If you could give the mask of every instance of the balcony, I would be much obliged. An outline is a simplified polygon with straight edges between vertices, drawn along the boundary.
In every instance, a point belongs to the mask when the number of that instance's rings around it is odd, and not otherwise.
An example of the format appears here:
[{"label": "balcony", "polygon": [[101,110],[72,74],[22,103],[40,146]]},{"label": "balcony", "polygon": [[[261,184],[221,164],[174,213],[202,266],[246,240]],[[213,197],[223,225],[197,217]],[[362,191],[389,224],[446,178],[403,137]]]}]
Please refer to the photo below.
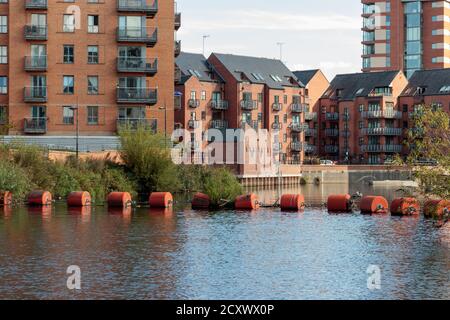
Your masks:
[{"label": "balcony", "polygon": [[309,128],[305,130],[305,136],[308,137],[313,137],[317,136],[317,131],[318,130]]},{"label": "balcony", "polygon": [[179,67],[177,66],[175,66],[174,75],[174,81],[175,83],[179,83],[181,82],[182,74],[182,73]]},{"label": "balcony", "polygon": [[222,111],[227,110],[228,110],[229,106],[229,105],[228,101],[224,100],[212,100],[210,104],[211,108],[214,110]]},{"label": "balcony", "polygon": [[181,41],[175,41],[175,45],[174,52],[175,57],[178,57],[181,53]]},{"label": "balcony", "polygon": [[24,90],[24,101],[27,102],[47,102],[48,96],[47,91],[47,87],[38,87],[34,86],[36,87],[25,87]]},{"label": "balcony", "polygon": [[243,110],[247,110],[251,111],[252,110],[256,110],[258,108],[258,104],[256,100],[242,100],[240,103],[240,105]]},{"label": "balcony", "polygon": [[293,123],[290,125],[290,129],[294,132],[300,133],[310,128],[309,127],[307,124],[296,123]]},{"label": "balcony", "polygon": [[30,40],[47,40],[48,36],[48,28],[45,24],[45,26],[33,25],[26,25],[24,31],[25,39]]},{"label": "balcony", "polygon": [[119,129],[132,130],[136,130],[139,128],[144,128],[151,131],[156,132],[157,128],[157,121],[156,119],[134,118],[121,118],[117,119],[117,128]]},{"label": "balcony", "polygon": [[339,135],[339,130],[334,128],[327,128],[325,131],[325,136],[330,137],[338,137]]},{"label": "balcony", "polygon": [[273,124],[272,122],[272,129],[275,130],[281,130],[283,127],[282,123],[278,122],[274,122]]},{"label": "balcony", "polygon": [[156,28],[140,27],[135,28],[129,27],[118,27],[117,30],[117,42],[145,43],[149,47],[153,47],[157,43],[158,37],[158,31]]},{"label": "balcony", "polygon": [[371,153],[398,153],[402,152],[402,145],[389,144],[383,145],[379,145],[372,144],[368,145],[363,145],[361,146],[361,150],[362,152]]},{"label": "balcony", "polygon": [[221,130],[225,129],[228,129],[228,121],[224,120],[212,120],[210,124],[210,128],[215,129]]},{"label": "balcony", "polygon": [[194,120],[189,120],[188,123],[188,129],[196,129],[200,128],[200,121]]},{"label": "balcony", "polygon": [[148,75],[156,75],[158,67],[158,63],[157,59],[136,58],[124,57],[119,57],[117,60],[117,71],[123,73],[144,73]]},{"label": "balcony", "polygon": [[198,108],[200,105],[200,100],[196,99],[189,99],[188,102],[188,107],[193,108]]},{"label": "balcony", "polygon": [[402,112],[394,110],[376,110],[374,111],[366,111],[361,113],[362,118],[371,119],[378,119],[382,118],[387,119],[402,119],[403,115],[402,116]]},{"label": "balcony", "polygon": [[301,113],[305,111],[304,105],[299,103],[295,103],[291,104],[291,112],[294,113]]},{"label": "balcony", "polygon": [[157,103],[157,89],[149,88],[139,88],[131,87],[133,88],[125,87],[117,87],[117,103],[142,103],[150,105],[153,105]]},{"label": "balcony", "polygon": [[182,104],[181,97],[179,96],[175,96],[174,99],[174,109],[177,110],[181,110],[182,106]]},{"label": "balcony", "polygon": [[385,128],[366,128],[362,130],[362,134],[364,135],[373,136],[400,136],[403,134],[403,130],[400,128],[389,128],[383,127]]},{"label": "balcony", "polygon": [[24,121],[24,133],[31,134],[45,134],[47,131],[47,118],[25,118]]},{"label": "balcony", "polygon": [[254,129],[254,130],[258,130],[259,126],[259,122],[255,120],[248,120],[246,121],[241,121],[241,127],[242,129],[246,129],[247,127],[248,126]]},{"label": "balcony", "polygon": [[174,21],[175,30],[178,31],[180,29],[181,25],[181,13],[175,13],[175,23]]},{"label": "balcony", "polygon": [[158,11],[158,1],[154,0],[153,4],[149,4],[148,5],[147,0],[117,0],[117,11],[122,12],[126,12],[133,13],[131,12],[140,13],[144,13],[148,16],[152,17],[155,16]]},{"label": "balcony", "polygon": [[305,153],[309,154],[316,153],[317,151],[317,147],[313,145],[308,145],[310,144],[306,145],[305,144],[304,150],[305,148]]},{"label": "balcony", "polygon": [[326,145],[325,148],[325,152],[329,154],[337,154],[339,151],[339,147],[336,145]]},{"label": "balcony", "polygon": [[341,136],[345,138],[349,138],[351,135],[351,133],[348,129],[346,130],[341,131]]},{"label": "balcony", "polygon": [[326,120],[329,121],[339,121],[339,113],[335,112],[327,112],[325,116]]},{"label": "balcony", "polygon": [[272,110],[276,112],[281,111],[283,106],[281,103],[273,103],[272,106]]},{"label": "balcony", "polygon": [[301,152],[303,149],[303,144],[300,142],[292,142],[290,146],[290,150],[293,152]]},{"label": "balcony", "polygon": [[25,3],[25,9],[38,10],[44,10],[48,9],[48,5],[47,0],[26,0]]},{"label": "balcony", "polygon": [[317,120],[317,113],[315,112],[306,112],[305,115],[305,120],[308,121],[313,121]]},{"label": "balcony", "polygon": [[24,65],[25,71],[46,71],[47,69],[47,56],[26,56]]}]

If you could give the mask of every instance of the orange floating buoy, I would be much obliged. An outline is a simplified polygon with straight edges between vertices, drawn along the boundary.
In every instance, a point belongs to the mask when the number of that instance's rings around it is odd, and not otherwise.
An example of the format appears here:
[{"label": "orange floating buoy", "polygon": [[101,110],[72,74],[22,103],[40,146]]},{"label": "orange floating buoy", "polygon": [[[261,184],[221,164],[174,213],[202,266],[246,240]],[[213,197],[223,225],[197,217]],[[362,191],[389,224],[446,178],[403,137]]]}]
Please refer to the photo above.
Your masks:
[{"label": "orange floating buoy", "polygon": [[47,206],[52,204],[52,195],[50,192],[46,191],[32,191],[28,196],[28,204],[34,206]]},{"label": "orange floating buoy", "polygon": [[450,201],[448,200],[430,200],[425,203],[424,208],[424,215],[429,218],[435,218],[439,219],[443,217],[444,215],[449,214],[450,214]]},{"label": "orange floating buoy", "polygon": [[235,200],[235,209],[238,210],[255,210],[259,209],[258,197],[254,194],[248,194],[250,195],[246,195],[238,196]]},{"label": "orange floating buoy", "polygon": [[351,204],[350,199],[351,201],[351,196],[348,194],[344,194],[342,195],[331,195],[328,197],[327,206],[329,212],[351,212]]},{"label": "orange floating buoy", "polygon": [[387,213],[389,208],[389,206],[388,202],[384,197],[378,196],[367,196],[363,198],[362,199],[360,205],[361,212],[364,213],[368,214],[383,213]]},{"label": "orange floating buoy", "polygon": [[304,209],[305,205],[305,199],[303,195],[299,194],[287,194],[282,196],[280,202],[280,206],[282,211],[298,211]]},{"label": "orange floating buoy", "polygon": [[149,200],[150,207],[159,208],[167,208],[172,206],[173,204],[173,197],[171,193],[165,192],[155,192],[150,195]]},{"label": "orange floating buoy", "polygon": [[391,204],[390,208],[391,214],[396,215],[413,215],[420,214],[420,210],[421,206],[419,201],[417,199],[413,198],[399,198],[394,200]]},{"label": "orange floating buoy", "polygon": [[8,206],[12,205],[12,193],[8,191],[0,191],[0,206]]},{"label": "orange floating buoy", "polygon": [[108,195],[107,199],[107,203],[109,207],[124,208],[131,207],[132,203],[132,198],[129,192],[112,192]]},{"label": "orange floating buoy", "polygon": [[208,210],[210,207],[210,198],[208,195],[201,193],[196,193],[193,198],[192,203],[192,209],[195,210]]},{"label": "orange floating buoy", "polygon": [[89,192],[82,191],[79,191],[75,192],[71,192],[67,198],[67,203],[69,207],[79,207],[90,206],[91,204],[91,196]]}]

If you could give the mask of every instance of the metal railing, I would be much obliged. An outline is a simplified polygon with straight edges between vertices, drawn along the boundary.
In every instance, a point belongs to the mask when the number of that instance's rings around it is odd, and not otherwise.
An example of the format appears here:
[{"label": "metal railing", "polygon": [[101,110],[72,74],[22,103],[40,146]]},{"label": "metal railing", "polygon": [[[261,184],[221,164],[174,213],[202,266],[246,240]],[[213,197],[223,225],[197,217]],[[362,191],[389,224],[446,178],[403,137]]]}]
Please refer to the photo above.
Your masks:
[{"label": "metal railing", "polygon": [[317,136],[317,131],[318,130],[309,128],[305,130],[305,136],[310,137]]},{"label": "metal railing", "polygon": [[258,108],[258,104],[256,100],[241,100],[240,105],[243,110],[254,110]]},{"label": "metal railing", "polygon": [[290,146],[291,151],[296,152],[301,152],[303,149],[303,143],[299,142],[292,142]]},{"label": "metal railing", "polygon": [[299,103],[295,103],[291,104],[291,112],[296,113],[301,113],[305,111],[304,105]]},{"label": "metal railing", "polygon": [[362,134],[364,135],[383,136],[383,135],[388,136],[401,136],[403,132],[404,131],[400,128],[389,128],[385,127],[383,128],[365,128],[362,130]]},{"label": "metal railing", "polygon": [[305,151],[305,153],[311,154],[312,153],[316,153],[317,151],[317,147],[313,145],[306,144],[304,147]]},{"label": "metal railing", "polygon": [[156,74],[158,67],[158,63],[157,59],[136,58],[126,57],[118,57],[117,60],[117,68],[118,72],[138,72],[150,74]]},{"label": "metal railing", "polygon": [[157,104],[157,89],[149,88],[121,87],[117,87],[117,102],[135,102],[140,103]]},{"label": "metal railing", "polygon": [[196,99],[189,99],[188,102],[188,107],[193,108],[198,108],[200,105],[200,100]]},{"label": "metal railing", "polygon": [[200,121],[196,120],[189,120],[188,123],[188,128],[191,129],[198,129],[200,126]]},{"label": "metal railing", "polygon": [[338,121],[339,119],[339,113],[335,112],[327,112],[325,116],[327,121]]},{"label": "metal railing", "polygon": [[330,137],[338,137],[339,135],[339,130],[334,128],[329,128],[325,129],[325,136]]},{"label": "metal railing", "polygon": [[31,40],[47,40],[48,36],[48,28],[45,24],[45,26],[39,25],[26,25],[24,29],[24,34],[26,39]]},{"label": "metal railing", "polygon": [[315,112],[306,112],[305,115],[305,120],[308,121],[312,121],[317,120],[317,113]]},{"label": "metal railing", "polygon": [[34,134],[43,134],[47,132],[47,118],[43,117],[37,117],[33,118],[25,118],[24,121],[24,131],[25,133]]},{"label": "metal railing", "polygon": [[303,123],[290,123],[292,124],[288,127],[294,132],[302,132],[308,129],[309,129],[309,127],[308,125]]},{"label": "metal railing", "polygon": [[47,56],[26,56],[25,58],[25,62],[24,67],[26,71],[39,71],[46,70],[47,68]]},{"label": "metal railing", "polygon": [[181,41],[175,41],[175,47],[174,51],[175,57],[178,57],[181,53]]},{"label": "metal railing", "polygon": [[25,87],[24,90],[24,101],[27,102],[46,102],[48,98],[47,90],[47,86],[33,86],[31,87]]},{"label": "metal railing", "polygon": [[158,39],[158,29],[149,27],[121,27],[117,27],[117,40],[120,42],[141,42],[145,43],[149,45],[155,45]]},{"label": "metal railing", "polygon": [[136,118],[118,118],[117,121],[117,128],[128,130],[136,130],[141,127],[152,131],[156,132],[157,128],[157,121],[156,119]]},{"label": "metal railing", "polygon": [[47,9],[48,7],[48,1],[46,0],[26,0],[25,3],[25,9]]},{"label": "metal railing", "polygon": [[228,110],[229,106],[229,105],[228,101],[224,100],[212,100],[210,104],[211,108],[215,110]]},{"label": "metal railing", "polygon": [[148,0],[117,0],[117,9],[118,11],[127,12],[142,12],[146,13],[150,15],[155,15],[158,11],[158,1],[154,0],[152,4],[148,4]]},{"label": "metal railing", "polygon": [[328,153],[335,154],[339,152],[339,147],[335,145],[326,145],[325,148],[325,152]]},{"label": "metal railing", "polygon": [[374,144],[371,144],[367,145],[363,145],[361,146],[361,150],[362,152],[373,153],[382,153],[380,152],[387,153],[398,153],[402,152],[402,146],[400,145],[391,144],[379,145]]},{"label": "metal railing", "polygon": [[275,130],[281,130],[283,126],[282,123],[278,122],[274,122],[272,125],[272,129]]},{"label": "metal railing", "polygon": [[272,106],[272,110],[275,111],[281,111],[283,106],[281,103],[273,103]]},{"label": "metal railing", "polygon": [[215,129],[227,129],[228,127],[228,121],[224,120],[212,120],[210,124],[210,128]]},{"label": "metal railing", "polygon": [[373,111],[366,111],[361,113],[362,118],[376,118],[397,119],[401,119],[402,117],[402,112],[394,110],[377,110]]},{"label": "metal railing", "polygon": [[175,26],[175,30],[179,30],[179,29],[181,26],[181,13],[175,13],[175,23],[174,21]]}]

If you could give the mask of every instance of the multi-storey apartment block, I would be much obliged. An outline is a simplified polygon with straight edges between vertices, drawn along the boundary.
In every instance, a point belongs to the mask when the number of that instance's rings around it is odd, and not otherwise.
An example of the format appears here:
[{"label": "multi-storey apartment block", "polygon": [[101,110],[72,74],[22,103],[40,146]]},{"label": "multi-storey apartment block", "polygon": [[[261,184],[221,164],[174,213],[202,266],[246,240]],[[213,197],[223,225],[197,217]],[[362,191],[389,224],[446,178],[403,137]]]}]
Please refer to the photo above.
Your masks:
[{"label": "multi-storey apartment block", "polygon": [[363,50],[362,55],[363,63],[362,70],[366,72],[376,71],[403,70],[409,79],[416,70],[446,68],[450,67],[450,2],[446,0],[362,0],[363,8],[362,16],[363,20],[362,30],[363,34],[362,41]]},{"label": "multi-storey apartment block", "polygon": [[279,133],[280,140],[277,146],[282,162],[297,163],[303,163],[305,133],[309,127],[305,120],[305,112],[309,111],[309,106],[306,105],[303,85],[295,76],[281,61],[277,60],[214,53],[207,59],[201,55],[182,53],[177,60],[177,65],[181,71],[181,81],[177,89],[183,96],[180,100],[180,105],[175,116],[177,124],[181,127],[190,130],[196,129],[201,120],[203,124],[202,132],[209,128],[220,129],[243,129],[252,128],[256,130],[263,129]]},{"label": "multi-storey apartment block", "polygon": [[180,25],[180,14],[175,12],[174,0],[161,1],[155,0],[116,0],[112,1],[82,0],[61,1],[53,0],[29,0],[13,1],[0,2],[0,115],[2,123],[8,124],[9,135],[74,135],[78,123],[80,135],[114,135],[120,125],[147,124],[150,128],[170,132],[173,128],[174,86],[174,61],[180,43],[175,41],[175,31]]},{"label": "multi-storey apartment block", "polygon": [[318,142],[318,116],[320,109],[320,98],[329,86],[329,82],[321,70],[315,70],[295,71],[294,74],[300,82],[305,85],[305,102],[306,108],[304,118],[305,116],[305,121],[309,126],[305,131],[305,144],[304,146],[305,156],[318,156],[318,150],[317,146]]},{"label": "multi-storey apartment block", "polygon": [[325,93],[320,100],[321,108],[319,119],[320,130],[319,135],[319,142],[320,154],[326,158],[347,163],[358,163],[381,164],[387,161],[395,154],[402,152],[402,137],[403,133],[402,126],[403,113],[398,106],[398,98],[408,83],[402,71],[387,71],[368,73],[346,74],[336,76]]}]

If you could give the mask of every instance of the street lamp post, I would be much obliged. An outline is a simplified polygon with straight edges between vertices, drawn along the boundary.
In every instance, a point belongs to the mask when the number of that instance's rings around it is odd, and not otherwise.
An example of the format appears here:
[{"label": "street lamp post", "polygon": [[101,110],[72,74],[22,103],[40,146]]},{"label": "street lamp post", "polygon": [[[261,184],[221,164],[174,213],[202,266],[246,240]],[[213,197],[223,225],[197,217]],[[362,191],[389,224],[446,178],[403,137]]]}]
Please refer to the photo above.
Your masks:
[{"label": "street lamp post", "polygon": [[165,100],[164,102],[164,106],[159,107],[160,110],[164,110],[164,132],[165,142],[165,146],[167,146],[167,108]]},{"label": "street lamp post", "polygon": [[79,157],[79,107],[77,103],[77,106],[71,107],[71,111],[72,110],[75,112],[76,116],[76,159],[78,163]]}]

